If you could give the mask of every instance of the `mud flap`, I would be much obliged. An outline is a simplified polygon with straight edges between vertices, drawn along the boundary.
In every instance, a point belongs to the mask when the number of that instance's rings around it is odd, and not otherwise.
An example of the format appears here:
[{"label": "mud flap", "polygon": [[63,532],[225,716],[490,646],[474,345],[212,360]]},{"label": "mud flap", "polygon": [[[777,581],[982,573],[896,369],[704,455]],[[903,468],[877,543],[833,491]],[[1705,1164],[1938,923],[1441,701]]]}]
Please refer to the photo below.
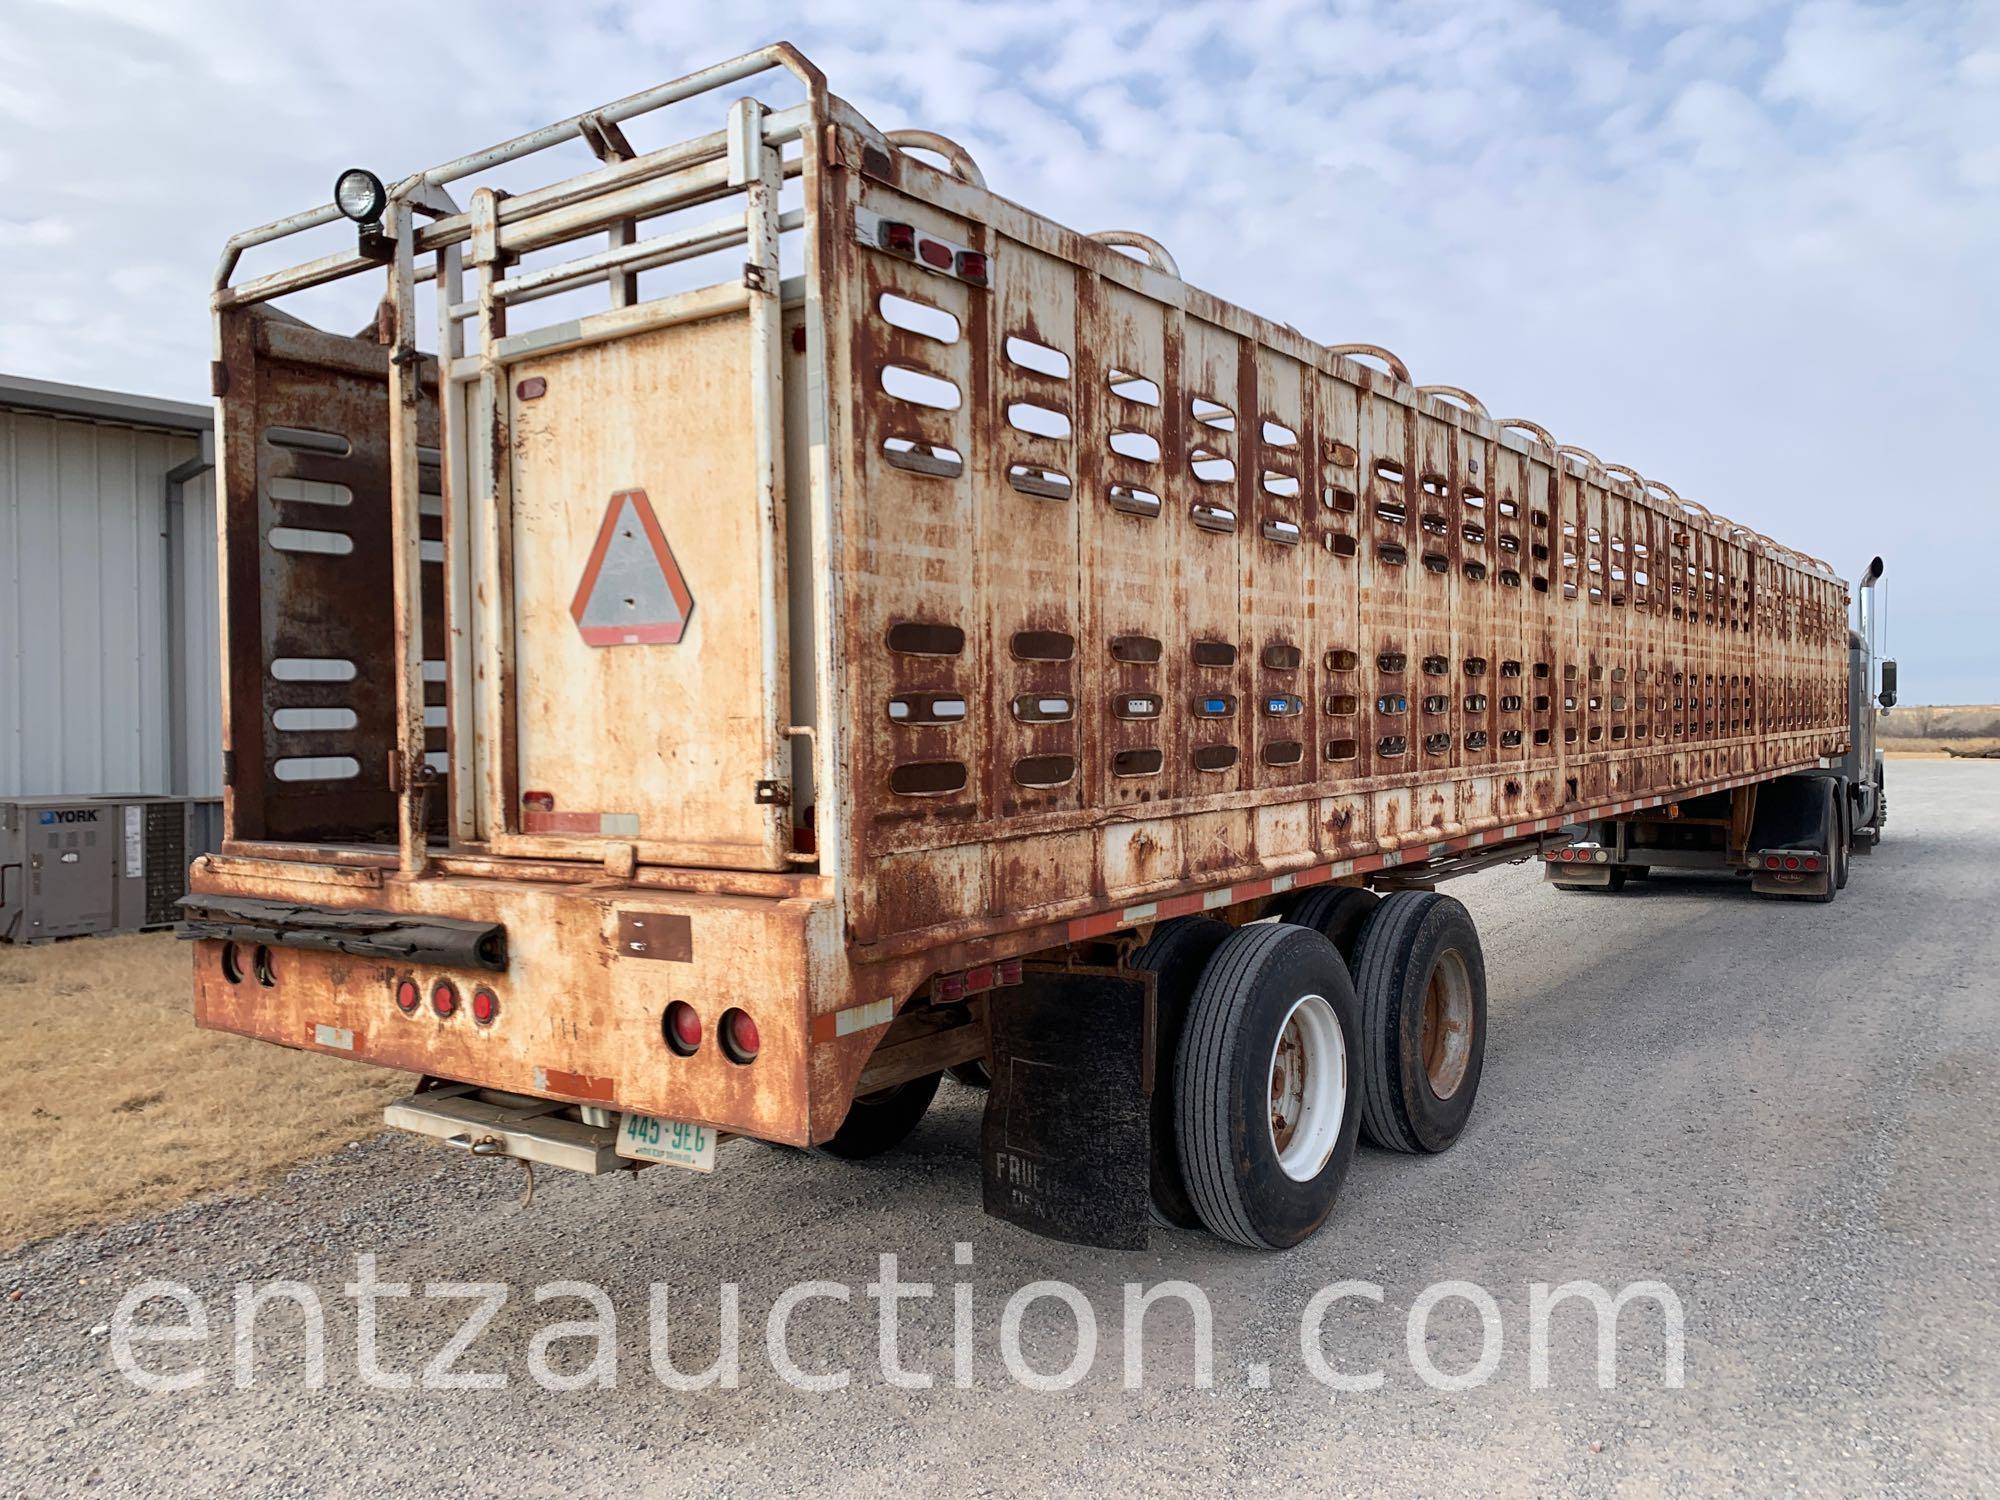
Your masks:
[{"label": "mud flap", "polygon": [[1143,1249],[1149,1237],[1149,1137],[1147,1048],[1154,1003],[1152,974],[1134,970],[1027,967],[1021,985],[994,991],[989,1000],[992,1080],[982,1126],[983,1207],[988,1214],[1051,1238],[1109,1249]]}]

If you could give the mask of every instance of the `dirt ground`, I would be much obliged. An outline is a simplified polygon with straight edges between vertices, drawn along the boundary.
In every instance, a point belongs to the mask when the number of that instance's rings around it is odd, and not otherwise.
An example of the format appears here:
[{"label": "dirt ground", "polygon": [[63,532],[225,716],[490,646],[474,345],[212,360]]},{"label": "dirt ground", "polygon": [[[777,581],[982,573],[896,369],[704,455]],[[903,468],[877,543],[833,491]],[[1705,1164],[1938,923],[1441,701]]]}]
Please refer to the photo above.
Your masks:
[{"label": "dirt ground", "polygon": [[374,1132],[383,1102],[411,1088],[404,1075],[353,1065],[328,1067],[326,1059],[195,1028],[191,1022],[188,949],[165,933],[74,940],[36,947],[0,947],[0,1050],[8,1075],[6,1106],[0,1110],[0,1247],[168,1206],[223,1189],[240,1188]]}]

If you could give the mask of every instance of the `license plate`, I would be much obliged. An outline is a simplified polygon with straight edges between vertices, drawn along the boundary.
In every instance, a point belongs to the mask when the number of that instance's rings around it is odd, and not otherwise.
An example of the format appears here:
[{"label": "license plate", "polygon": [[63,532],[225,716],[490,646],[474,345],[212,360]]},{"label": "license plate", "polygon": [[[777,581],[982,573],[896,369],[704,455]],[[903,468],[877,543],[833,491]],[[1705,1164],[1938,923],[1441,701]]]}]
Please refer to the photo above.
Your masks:
[{"label": "license plate", "polygon": [[712,1127],[627,1112],[623,1117],[616,1144],[616,1154],[622,1158],[679,1166],[703,1173],[714,1171],[717,1133]]}]

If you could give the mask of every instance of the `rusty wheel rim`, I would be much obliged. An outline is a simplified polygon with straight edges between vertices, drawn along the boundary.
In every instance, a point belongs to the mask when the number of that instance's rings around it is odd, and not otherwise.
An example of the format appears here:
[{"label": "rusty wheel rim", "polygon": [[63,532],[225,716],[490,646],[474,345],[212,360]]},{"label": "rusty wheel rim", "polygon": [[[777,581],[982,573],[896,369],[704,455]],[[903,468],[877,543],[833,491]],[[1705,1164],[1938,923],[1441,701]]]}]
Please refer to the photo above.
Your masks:
[{"label": "rusty wheel rim", "polygon": [[1267,1117],[1273,1149],[1286,1176],[1301,1182],[1315,1179],[1335,1152],[1346,1110],[1348,1079],[1346,1046],[1339,1022],[1326,998],[1314,992],[1295,1000],[1278,1032],[1270,1062]]},{"label": "rusty wheel rim", "polygon": [[1472,985],[1463,958],[1454,949],[1441,953],[1428,978],[1424,996],[1421,1032],[1421,1052],[1428,1085],[1436,1098],[1448,1101],[1464,1083],[1471,1056],[1473,1024]]}]

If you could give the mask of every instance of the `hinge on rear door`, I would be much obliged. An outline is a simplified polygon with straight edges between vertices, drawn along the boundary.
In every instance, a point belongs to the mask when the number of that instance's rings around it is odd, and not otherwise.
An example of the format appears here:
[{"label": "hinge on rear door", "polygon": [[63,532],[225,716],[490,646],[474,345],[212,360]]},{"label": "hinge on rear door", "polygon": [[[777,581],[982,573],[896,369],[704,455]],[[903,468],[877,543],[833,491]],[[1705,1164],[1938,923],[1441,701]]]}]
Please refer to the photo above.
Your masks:
[{"label": "hinge on rear door", "polygon": [[755,802],[761,805],[789,805],[791,800],[791,792],[789,783],[781,780],[761,780],[756,783]]},{"label": "hinge on rear door", "polygon": [[747,290],[762,294],[768,294],[770,289],[764,267],[753,262],[744,263],[742,279]]}]

